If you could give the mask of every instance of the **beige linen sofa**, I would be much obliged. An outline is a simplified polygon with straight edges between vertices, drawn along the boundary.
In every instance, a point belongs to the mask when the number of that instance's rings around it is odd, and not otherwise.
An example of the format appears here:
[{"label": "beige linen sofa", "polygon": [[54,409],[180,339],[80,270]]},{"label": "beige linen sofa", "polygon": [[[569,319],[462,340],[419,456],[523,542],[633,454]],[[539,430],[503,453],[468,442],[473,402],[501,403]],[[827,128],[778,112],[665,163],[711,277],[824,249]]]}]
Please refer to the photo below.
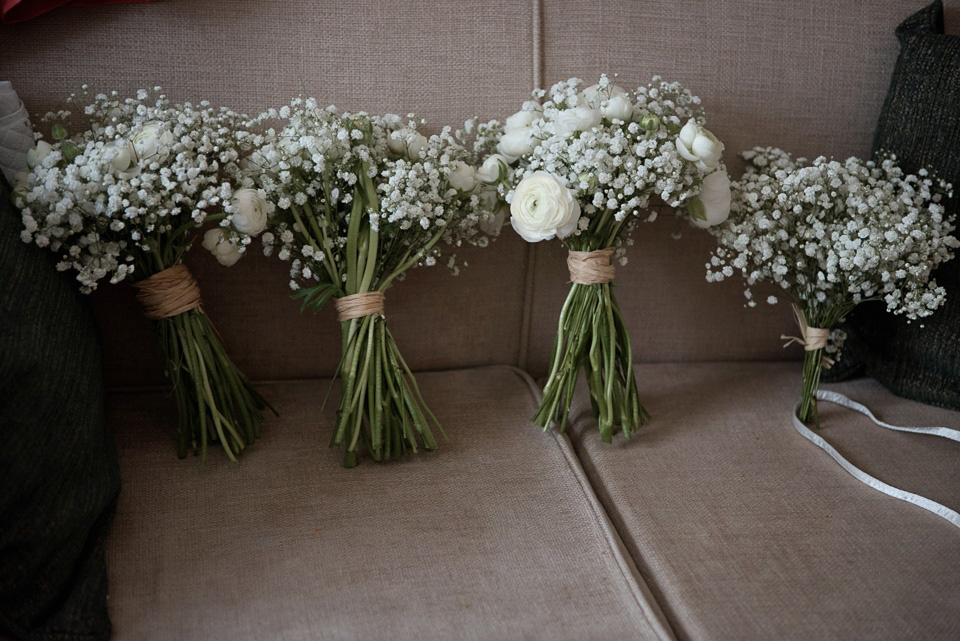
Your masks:
[{"label": "beige linen sofa", "polygon": [[[314,316],[291,301],[285,264],[253,254],[226,270],[198,250],[188,259],[203,288],[205,306],[235,359],[280,411],[237,465],[213,450],[206,465],[174,455],[175,410],[164,384],[155,338],[125,285],[94,294],[124,487],[109,545],[111,612],[118,641],[274,639],[960,639],[960,533],[940,518],[863,486],[792,429],[789,413],[800,391],[799,348],[782,349],[780,334],[794,329],[784,305],[746,310],[738,283],[706,284],[703,268],[713,239],[665,214],[640,230],[616,284],[636,350],[641,397],[654,418],[637,438],[602,445],[581,388],[568,434],[543,433],[531,423],[567,284],[563,250],[554,244],[527,245],[508,229],[490,249],[459,252],[470,265],[454,278],[441,267],[415,270],[386,295],[390,327],[450,439],[438,451],[346,471],[327,443],[334,407],[320,408],[339,355],[339,329],[330,311]],[[633,87],[657,73],[684,82],[703,99],[710,127],[726,145],[730,173],[740,175],[736,151],[768,143],[805,155],[866,155],[898,49],[893,28],[928,0],[780,2],[773,0],[651,2],[544,0],[529,2],[261,2],[173,0],[148,4],[55,12],[25,25],[0,28],[0,67],[37,117],[83,83],[102,89],[161,85],[175,99],[205,99],[253,112],[304,92],[347,109],[421,113],[436,127],[473,115],[502,118],[516,110],[532,88],[576,75],[589,80],[608,70]],[[885,432],[849,410],[824,405],[822,434],[858,466],[892,484],[960,509],[960,445],[927,437]],[[897,398],[869,379],[834,385],[893,423],[959,426],[960,414]],[[960,32],[960,3],[948,1],[948,31]]]}]

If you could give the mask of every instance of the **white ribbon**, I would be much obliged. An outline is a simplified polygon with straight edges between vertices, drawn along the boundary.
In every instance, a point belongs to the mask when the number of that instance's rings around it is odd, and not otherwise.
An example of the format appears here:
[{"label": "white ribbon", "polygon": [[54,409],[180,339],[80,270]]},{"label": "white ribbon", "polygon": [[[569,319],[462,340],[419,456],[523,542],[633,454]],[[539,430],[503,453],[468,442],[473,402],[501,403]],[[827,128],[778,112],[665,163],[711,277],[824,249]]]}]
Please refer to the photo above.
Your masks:
[{"label": "white ribbon", "polygon": [[[863,483],[887,495],[916,505],[938,515],[960,529],[960,514],[941,504],[916,494],[905,491],[887,484],[864,472],[845,459],[828,443],[823,438],[806,427],[799,419],[795,410],[793,416],[793,425],[799,433],[825,451],[849,473]],[[864,414],[876,424],[887,429],[933,435],[960,442],[960,430],[946,427],[906,427],[892,425],[878,420],[868,408],[837,392],[818,390],[816,394],[817,399],[832,402]]]}]

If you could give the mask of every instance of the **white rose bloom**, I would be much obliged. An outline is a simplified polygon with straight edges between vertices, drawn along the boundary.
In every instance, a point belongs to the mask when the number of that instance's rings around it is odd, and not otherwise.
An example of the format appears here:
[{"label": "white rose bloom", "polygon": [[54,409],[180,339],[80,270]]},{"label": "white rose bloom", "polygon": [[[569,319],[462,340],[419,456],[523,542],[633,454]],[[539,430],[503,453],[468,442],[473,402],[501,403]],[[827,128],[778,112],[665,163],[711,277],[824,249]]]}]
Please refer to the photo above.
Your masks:
[{"label": "white rose bloom", "polygon": [[37,142],[35,147],[27,151],[27,163],[30,168],[33,168],[41,164],[44,159],[52,152],[52,147],[48,142],[41,140]]},{"label": "white rose bloom", "polygon": [[603,103],[600,108],[601,115],[610,120],[617,119],[626,122],[630,120],[632,115],[634,106],[630,96],[623,94],[611,98]]},{"label": "white rose bloom", "polygon": [[605,89],[601,89],[598,83],[583,90],[580,94],[579,104],[585,105],[592,108],[599,108],[604,101],[615,97],[627,94],[627,91],[616,85],[608,85]]},{"label": "white rose bloom", "polygon": [[485,159],[481,166],[476,172],[477,179],[488,185],[496,184],[507,175],[509,160],[500,154],[492,154]]},{"label": "white rose bloom", "polygon": [[564,238],[575,232],[580,215],[580,206],[573,193],[555,176],[545,171],[538,171],[525,177],[515,188],[510,208],[511,214],[511,224],[520,236],[529,242],[537,242],[554,238]]},{"label": "white rose bloom", "polygon": [[676,143],[677,149],[681,156],[690,161],[695,162],[698,168],[705,172],[714,170],[719,164],[724,146],[710,131],[698,125],[692,118],[681,130]]},{"label": "white rose bloom", "polygon": [[222,230],[218,228],[207,230],[203,237],[202,246],[213,254],[217,260],[221,265],[229,267],[235,264],[239,260],[242,255],[236,246],[227,241]]},{"label": "white rose bloom", "polygon": [[169,157],[170,149],[174,142],[173,134],[168,131],[160,132],[161,122],[148,122],[143,127],[132,139],[133,146],[138,160],[162,163]]},{"label": "white rose bloom", "polygon": [[538,111],[524,109],[512,115],[506,119],[504,127],[504,132],[509,132],[520,128],[529,127],[535,121],[542,118],[542,113]]},{"label": "white rose bloom", "polygon": [[238,191],[234,194],[233,201],[236,210],[233,214],[232,219],[233,227],[238,231],[253,236],[259,235],[267,226],[268,212],[268,202],[254,189],[246,188]]},{"label": "white rose bloom", "polygon": [[556,133],[563,136],[569,136],[578,131],[582,132],[590,130],[601,123],[602,118],[600,110],[588,107],[575,107],[575,108],[559,111],[556,117]]},{"label": "white rose bloom", "polygon": [[448,177],[451,187],[461,192],[468,193],[472,192],[477,186],[476,170],[471,166],[461,161],[455,161],[450,165],[452,170]]},{"label": "white rose bloom", "polygon": [[498,152],[509,159],[512,162],[522,156],[531,152],[535,147],[537,142],[533,137],[531,127],[523,127],[512,131],[503,135],[497,147]]},{"label": "white rose bloom", "polygon": [[703,178],[700,194],[688,203],[688,209],[691,214],[691,220],[697,227],[704,228],[715,226],[720,224],[728,219],[731,207],[731,189],[729,175],[724,171],[716,171]]}]

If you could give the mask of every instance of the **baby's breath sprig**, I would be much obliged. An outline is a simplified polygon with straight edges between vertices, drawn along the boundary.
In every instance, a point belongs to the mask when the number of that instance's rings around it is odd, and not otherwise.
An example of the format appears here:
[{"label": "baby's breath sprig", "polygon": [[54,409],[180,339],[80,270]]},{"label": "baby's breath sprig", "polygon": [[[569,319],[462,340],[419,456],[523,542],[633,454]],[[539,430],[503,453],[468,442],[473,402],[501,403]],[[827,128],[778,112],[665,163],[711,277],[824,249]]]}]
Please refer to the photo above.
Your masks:
[{"label": "baby's breath sprig", "polygon": [[[862,301],[882,301],[889,312],[915,320],[932,314],[944,303],[946,292],[931,275],[940,264],[952,258],[960,244],[954,236],[954,214],[946,212],[940,201],[953,194],[950,184],[922,169],[916,174],[905,174],[892,156],[873,161],[794,158],[778,148],[758,147],[742,154],[750,163],[741,180],[733,185],[732,214],[725,224],[712,228],[718,244],[707,266],[707,281],[718,282],[740,273],[746,284],[747,306],[756,306],[751,287],[762,281],[781,287],[785,298],[797,308],[807,326],[831,330]],[[836,333],[825,348],[807,350],[800,413],[801,421],[818,420],[815,397],[825,350],[836,354],[839,346]],[[770,296],[768,302],[775,305],[778,297]]]}]

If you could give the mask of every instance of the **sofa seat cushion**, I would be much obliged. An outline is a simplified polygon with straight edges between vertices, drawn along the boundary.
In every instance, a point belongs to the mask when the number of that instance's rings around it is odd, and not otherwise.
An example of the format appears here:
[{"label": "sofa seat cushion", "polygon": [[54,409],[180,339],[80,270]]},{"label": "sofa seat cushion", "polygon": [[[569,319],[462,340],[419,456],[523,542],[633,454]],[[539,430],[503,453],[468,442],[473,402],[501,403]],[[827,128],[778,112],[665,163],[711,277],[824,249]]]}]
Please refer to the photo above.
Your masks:
[{"label": "sofa seat cushion", "polygon": [[116,430],[124,487],[108,549],[112,615],[117,639],[291,640],[342,639],[669,639],[673,637],[590,488],[567,440],[542,433],[529,421],[537,405],[536,388],[525,374],[506,366],[417,375],[422,391],[451,438],[438,449],[384,465],[365,460],[353,471],[340,467],[341,450],[326,447],[336,406],[335,398],[319,411],[330,381],[313,380],[265,384],[261,389],[282,415],[265,423],[262,439],[234,465],[218,456],[180,461],[170,453],[175,421],[166,392],[117,393],[110,398],[110,418]]},{"label": "sofa seat cushion", "polygon": [[[601,444],[584,389],[580,391],[570,437],[585,470],[643,576],[680,639],[960,639],[960,531],[940,517],[862,485],[822,451],[795,431],[789,414],[800,395],[801,363],[720,363],[639,365],[640,396],[654,418],[634,440]],[[859,413],[821,401],[822,436],[855,465],[883,481],[960,510],[960,444],[942,438],[884,430]],[[869,406],[880,419],[898,425],[938,425],[960,427],[960,414],[895,397],[871,379],[827,386]]]}]

